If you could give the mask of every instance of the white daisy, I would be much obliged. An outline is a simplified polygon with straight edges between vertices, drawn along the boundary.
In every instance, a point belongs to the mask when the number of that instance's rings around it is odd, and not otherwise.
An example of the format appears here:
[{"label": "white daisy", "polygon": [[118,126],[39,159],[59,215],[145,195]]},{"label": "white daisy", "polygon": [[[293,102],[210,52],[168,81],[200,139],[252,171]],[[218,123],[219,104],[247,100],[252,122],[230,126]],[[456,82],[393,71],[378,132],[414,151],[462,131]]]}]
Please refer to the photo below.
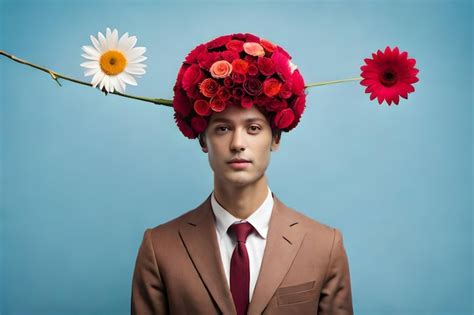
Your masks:
[{"label": "white daisy", "polygon": [[85,76],[89,76],[94,75],[91,82],[94,88],[98,85],[101,90],[105,87],[107,92],[112,92],[117,91],[123,94],[127,84],[136,86],[137,82],[133,76],[140,77],[140,75],[145,74],[145,69],[146,65],[140,63],[148,58],[142,55],[146,52],[146,47],[134,47],[137,41],[135,36],[129,36],[128,32],[124,34],[118,40],[118,32],[115,28],[112,32],[108,27],[105,36],[100,32],[98,32],[98,39],[91,35],[90,38],[94,46],[82,46],[83,51],[87,54],[80,55],[89,60],[80,64],[85,68]]}]

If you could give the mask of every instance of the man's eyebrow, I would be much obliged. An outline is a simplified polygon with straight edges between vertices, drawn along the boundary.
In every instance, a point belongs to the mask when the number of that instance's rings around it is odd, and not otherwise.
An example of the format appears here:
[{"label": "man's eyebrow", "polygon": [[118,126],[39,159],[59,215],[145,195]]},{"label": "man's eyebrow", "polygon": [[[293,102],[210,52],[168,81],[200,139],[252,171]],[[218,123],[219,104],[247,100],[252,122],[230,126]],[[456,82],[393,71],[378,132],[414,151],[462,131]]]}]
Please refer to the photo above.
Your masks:
[{"label": "man's eyebrow", "polygon": [[[225,118],[216,118],[212,120],[211,123],[216,123],[221,122],[228,123],[232,123],[232,120]],[[245,119],[246,124],[247,123],[251,122],[260,121],[264,122],[266,121],[262,118],[254,117],[250,118]]]}]

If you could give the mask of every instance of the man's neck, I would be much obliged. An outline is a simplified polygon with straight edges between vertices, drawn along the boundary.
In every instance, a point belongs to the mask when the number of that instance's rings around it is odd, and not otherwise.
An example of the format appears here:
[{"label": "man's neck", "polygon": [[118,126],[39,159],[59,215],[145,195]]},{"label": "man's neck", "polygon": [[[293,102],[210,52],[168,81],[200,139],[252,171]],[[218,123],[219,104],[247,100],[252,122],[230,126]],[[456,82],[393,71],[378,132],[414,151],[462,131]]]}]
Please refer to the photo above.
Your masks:
[{"label": "man's neck", "polygon": [[268,194],[268,185],[265,175],[259,180],[251,185],[241,187],[237,187],[229,185],[221,184],[216,180],[214,180],[214,195],[218,203],[231,214],[236,218],[245,219],[249,217],[264,201]]}]

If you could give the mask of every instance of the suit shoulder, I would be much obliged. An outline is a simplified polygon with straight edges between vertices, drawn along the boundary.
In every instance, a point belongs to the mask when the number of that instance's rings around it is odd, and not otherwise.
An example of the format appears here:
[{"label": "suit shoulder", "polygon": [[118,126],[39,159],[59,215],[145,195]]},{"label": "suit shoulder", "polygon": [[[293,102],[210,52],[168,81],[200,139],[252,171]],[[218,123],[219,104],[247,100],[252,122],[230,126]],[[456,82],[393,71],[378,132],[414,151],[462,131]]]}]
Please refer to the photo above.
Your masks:
[{"label": "suit shoulder", "polygon": [[299,211],[294,209],[295,208],[287,208],[291,211],[298,223],[303,225],[303,226],[308,232],[312,233],[316,233],[318,234],[323,233],[329,235],[333,235],[335,231],[338,229],[334,227],[312,218]]}]

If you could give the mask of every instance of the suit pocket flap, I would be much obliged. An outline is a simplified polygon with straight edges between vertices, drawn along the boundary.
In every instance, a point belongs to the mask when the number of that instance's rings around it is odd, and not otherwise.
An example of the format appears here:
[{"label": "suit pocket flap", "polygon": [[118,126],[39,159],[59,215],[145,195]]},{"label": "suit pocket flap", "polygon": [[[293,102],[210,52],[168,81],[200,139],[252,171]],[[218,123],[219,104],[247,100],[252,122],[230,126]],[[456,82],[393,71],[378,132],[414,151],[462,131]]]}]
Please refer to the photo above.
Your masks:
[{"label": "suit pocket flap", "polygon": [[283,295],[300,292],[302,291],[306,291],[314,288],[315,281],[309,281],[311,282],[306,282],[301,284],[283,287],[278,288],[277,292],[279,296],[280,295]]}]

